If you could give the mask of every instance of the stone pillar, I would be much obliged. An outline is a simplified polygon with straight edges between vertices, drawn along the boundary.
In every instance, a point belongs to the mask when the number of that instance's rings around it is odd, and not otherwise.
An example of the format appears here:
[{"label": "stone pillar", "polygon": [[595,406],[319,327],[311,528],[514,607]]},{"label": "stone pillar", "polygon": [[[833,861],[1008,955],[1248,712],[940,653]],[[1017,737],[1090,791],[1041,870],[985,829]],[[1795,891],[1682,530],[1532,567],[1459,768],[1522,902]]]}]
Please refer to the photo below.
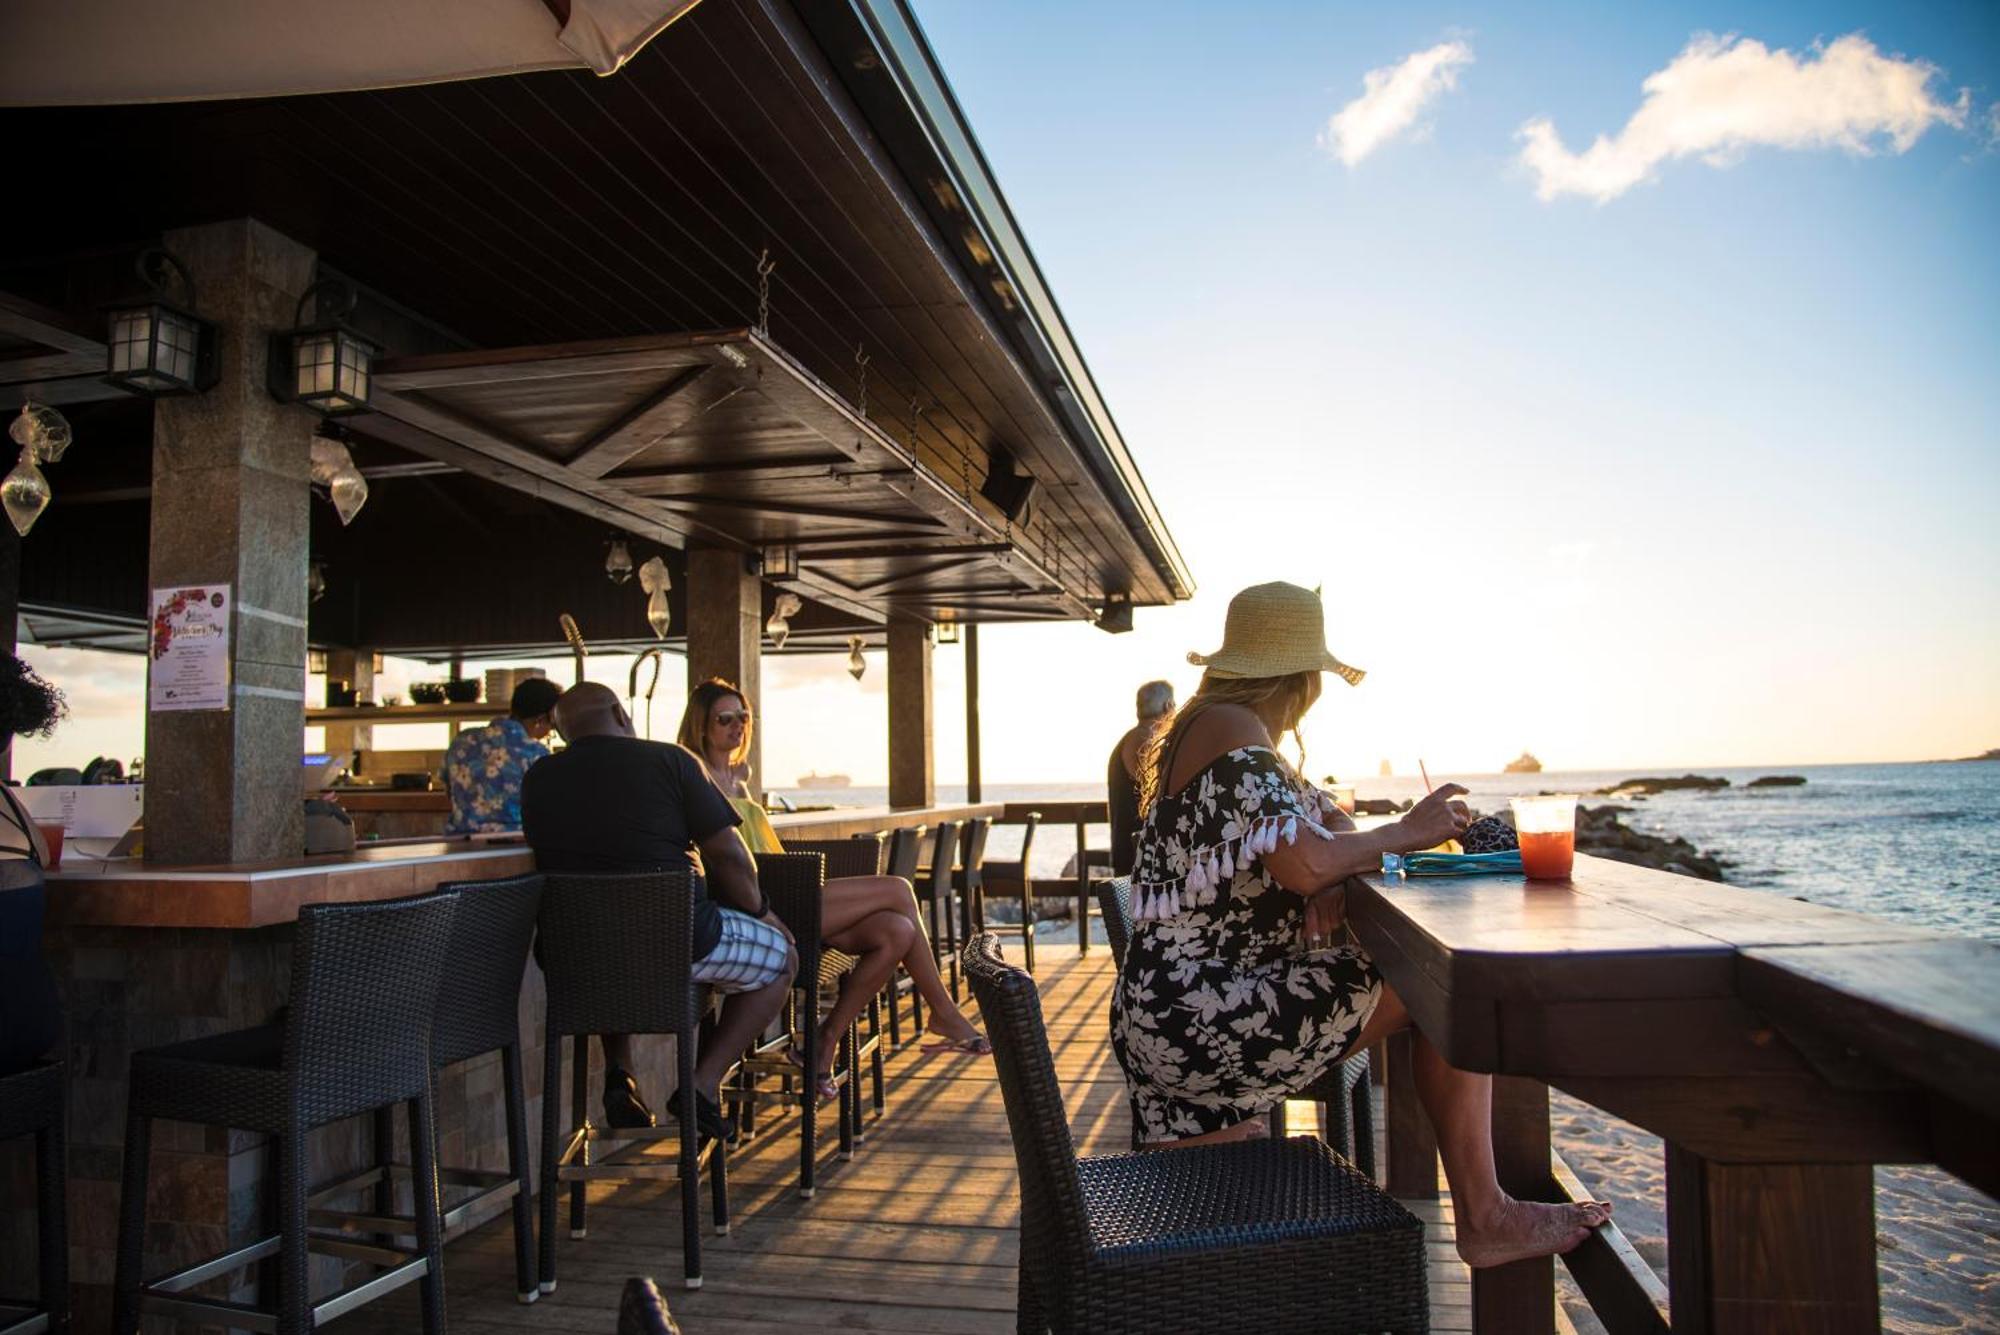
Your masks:
[{"label": "stone pillar", "polygon": [[297,299],[314,278],[314,252],[252,220],[238,220],[169,232],[163,241],[193,275],[199,314],[218,325],[220,382],[205,393],[159,400],[155,407],[149,582],[155,587],[227,582],[236,608],[230,639],[231,695],[227,710],[153,713],[147,715],[145,844],[147,861],[172,865],[300,857],[304,844],[300,780],[306,633],[311,413],[275,402],[264,387],[267,335],[292,325]]},{"label": "stone pillar", "polygon": [[[730,549],[702,548],[688,551],[687,627],[686,632],[689,689],[716,676],[735,683],[761,726],[761,646],[763,630],[762,583],[742,552]],[[769,787],[761,767],[761,728],[753,727],[749,763],[754,793],[761,794]]]},{"label": "stone pillar", "polygon": [[[373,649],[336,647],[328,649],[326,678],[330,688],[334,682],[346,682],[352,688],[356,705],[372,702],[375,698]],[[325,749],[329,754],[352,756],[355,752],[373,749],[373,724],[331,723],[325,726]]]},{"label": "stone pillar", "polygon": [[933,741],[932,644],[927,624],[896,621],[888,629],[888,662],[889,804],[897,809],[935,806]]}]

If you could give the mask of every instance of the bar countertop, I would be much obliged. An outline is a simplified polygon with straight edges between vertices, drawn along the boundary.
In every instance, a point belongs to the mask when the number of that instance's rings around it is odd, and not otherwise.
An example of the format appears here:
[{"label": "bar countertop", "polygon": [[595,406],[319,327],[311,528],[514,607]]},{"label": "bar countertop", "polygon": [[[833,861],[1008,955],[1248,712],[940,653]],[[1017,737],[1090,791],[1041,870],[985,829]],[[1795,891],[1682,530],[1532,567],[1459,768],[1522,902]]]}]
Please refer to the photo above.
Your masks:
[{"label": "bar countertop", "polygon": [[[62,870],[48,874],[48,920],[53,926],[252,929],[292,922],[304,903],[380,900],[422,893],[450,881],[500,878],[534,870],[533,854],[516,836],[366,842],[350,853],[251,863],[164,867],[137,860],[98,861],[70,853]],[[900,811],[885,807],[775,814],[772,821],[781,834],[800,839],[844,838],[854,834],[1002,813],[998,804],[946,806]]]},{"label": "bar countertop", "polygon": [[351,853],[257,863],[162,867],[135,860],[103,862],[69,856],[62,870],[48,874],[48,915],[51,925],[249,929],[292,922],[306,903],[367,901],[419,894],[453,880],[498,878],[533,870],[533,855],[524,843],[454,839],[364,844]]}]

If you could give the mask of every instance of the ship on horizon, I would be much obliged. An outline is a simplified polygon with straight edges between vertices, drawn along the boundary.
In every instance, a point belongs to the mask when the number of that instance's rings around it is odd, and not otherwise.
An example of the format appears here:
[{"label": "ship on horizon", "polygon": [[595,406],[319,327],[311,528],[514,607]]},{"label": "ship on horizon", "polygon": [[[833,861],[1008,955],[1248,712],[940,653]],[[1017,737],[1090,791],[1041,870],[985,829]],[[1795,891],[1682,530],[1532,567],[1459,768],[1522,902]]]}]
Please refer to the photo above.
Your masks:
[{"label": "ship on horizon", "polygon": [[852,782],[851,777],[843,774],[832,774],[824,775],[810,772],[798,778],[796,786],[801,789],[842,789],[850,787]]},{"label": "ship on horizon", "polygon": [[1525,750],[1522,754],[1514,760],[1507,763],[1503,768],[1503,773],[1540,773],[1543,767],[1542,763],[1533,755]]}]

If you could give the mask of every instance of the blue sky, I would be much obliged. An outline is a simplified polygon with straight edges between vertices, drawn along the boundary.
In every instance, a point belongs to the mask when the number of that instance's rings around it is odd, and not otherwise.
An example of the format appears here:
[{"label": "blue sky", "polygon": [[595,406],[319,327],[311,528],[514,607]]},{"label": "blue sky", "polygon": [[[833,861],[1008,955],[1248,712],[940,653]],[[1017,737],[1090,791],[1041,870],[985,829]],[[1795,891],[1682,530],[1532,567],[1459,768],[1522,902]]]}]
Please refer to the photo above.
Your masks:
[{"label": "blue sky", "polygon": [[[1185,651],[1215,647],[1229,594],[1264,578],[1326,584],[1333,649],[1371,672],[1358,691],[1335,682],[1307,728],[1314,772],[1494,768],[1527,746],[1554,768],[1923,759],[2000,746],[2000,121],[2000,6],[1108,4],[914,0],[921,20],[1202,590],[1190,605],[1139,612],[1137,632],[1114,639],[1083,626],[995,628],[985,638],[986,775],[995,782],[1090,778],[1129,714],[1131,688],[1153,675],[1193,688]],[[1704,33],[1711,53],[1748,61],[1747,144],[1655,162],[1650,179],[1604,197],[1540,197],[1521,129],[1545,117],[1566,155],[1621,132],[1646,102],[1649,75],[1710,66],[1685,56]],[[879,782],[885,771],[881,663],[857,687],[836,663],[767,663],[766,758],[771,783],[812,768]],[[1446,47],[1453,82],[1351,166],[1322,141],[1330,119],[1363,96],[1366,77]],[[939,777],[961,776],[960,653],[937,651]],[[1673,134],[1696,134],[1742,82],[1684,90],[1648,111]],[[1842,122],[1866,154],[1790,132],[1812,114]],[[1844,50],[1867,77],[1794,86],[1785,70],[1822,76]],[[1935,112],[1899,144],[1886,117],[1914,100]]]}]

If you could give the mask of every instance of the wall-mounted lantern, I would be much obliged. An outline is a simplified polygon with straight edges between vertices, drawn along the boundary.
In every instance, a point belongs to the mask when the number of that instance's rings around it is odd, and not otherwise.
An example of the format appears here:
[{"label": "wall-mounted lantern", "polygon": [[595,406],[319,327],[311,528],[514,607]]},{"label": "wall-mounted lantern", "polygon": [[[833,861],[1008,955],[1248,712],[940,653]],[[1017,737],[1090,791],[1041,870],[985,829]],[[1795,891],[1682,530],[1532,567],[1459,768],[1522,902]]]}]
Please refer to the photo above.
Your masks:
[{"label": "wall-mounted lantern", "polygon": [[[270,334],[266,373],[269,392],[281,402],[295,403],[328,417],[367,411],[372,391],[372,364],[381,346],[359,335],[344,322],[358,301],[352,286],[337,278],[318,281],[302,292],[295,310],[294,329]],[[305,324],[307,306],[323,293],[333,294],[334,307],[331,319]]]},{"label": "wall-mounted lantern", "polygon": [[798,548],[790,545],[773,545],[764,547],[761,554],[761,576],[768,580],[786,580],[798,578],[799,570]]},{"label": "wall-mounted lantern", "polygon": [[953,645],[959,643],[960,638],[959,623],[955,621],[941,621],[935,624],[935,643],[942,645]]},{"label": "wall-mounted lantern", "polygon": [[[219,377],[215,326],[193,313],[195,287],[185,265],[164,249],[150,248],[140,254],[135,270],[152,295],[149,300],[118,305],[108,311],[106,382],[143,396],[159,397],[200,392],[212,387]],[[169,281],[178,282],[183,306],[167,301]]]}]

